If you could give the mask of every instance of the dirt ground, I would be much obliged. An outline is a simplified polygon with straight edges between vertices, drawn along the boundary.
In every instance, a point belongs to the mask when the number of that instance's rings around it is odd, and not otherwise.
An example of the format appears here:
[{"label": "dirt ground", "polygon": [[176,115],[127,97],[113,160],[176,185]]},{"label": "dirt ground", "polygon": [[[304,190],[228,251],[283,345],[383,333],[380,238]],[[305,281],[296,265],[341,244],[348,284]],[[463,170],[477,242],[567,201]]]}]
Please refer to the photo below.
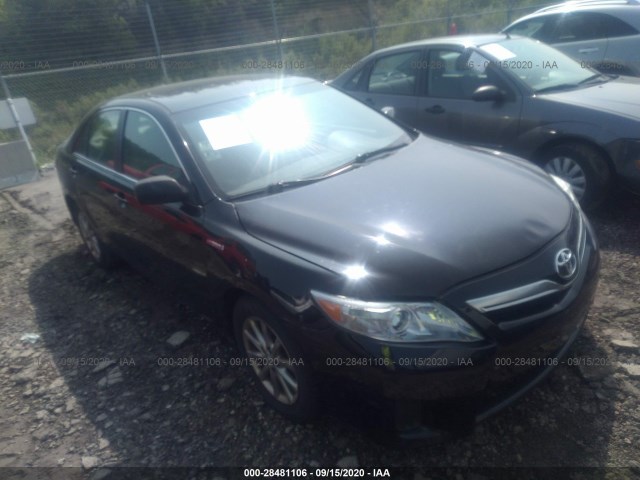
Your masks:
[{"label": "dirt ground", "polygon": [[[54,171],[48,171],[42,181],[0,192],[0,478],[71,478],[71,473],[90,478],[124,478],[118,467],[303,467],[309,469],[358,466],[390,468],[417,480],[444,477],[482,479],[539,474],[544,478],[640,478],[640,198],[618,193],[603,209],[591,216],[602,246],[602,270],[597,296],[585,328],[570,356],[574,362],[560,365],[547,381],[503,412],[479,425],[473,435],[438,444],[425,443],[387,444],[371,437],[351,415],[359,406],[336,402],[313,424],[295,425],[265,407],[245,369],[231,366],[176,366],[175,360],[188,357],[233,359],[238,354],[228,333],[214,317],[181,308],[171,297],[125,266],[107,274],[93,265],[64,207]],[[172,345],[166,341],[178,332],[187,332]]]}]

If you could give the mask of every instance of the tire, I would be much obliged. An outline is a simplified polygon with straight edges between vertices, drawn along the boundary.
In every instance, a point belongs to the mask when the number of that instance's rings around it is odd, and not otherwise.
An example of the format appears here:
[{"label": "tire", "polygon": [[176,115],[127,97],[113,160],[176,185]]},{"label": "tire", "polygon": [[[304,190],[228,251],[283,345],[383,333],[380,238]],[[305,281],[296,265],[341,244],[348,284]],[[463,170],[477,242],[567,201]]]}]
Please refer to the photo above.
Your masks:
[{"label": "tire", "polygon": [[80,208],[77,214],[77,224],[81,237],[93,260],[97,265],[104,269],[110,269],[114,267],[117,262],[115,256],[111,251],[98,237],[94,224],[86,213]]},{"label": "tire", "polygon": [[317,398],[314,378],[309,363],[304,361],[301,349],[285,330],[279,321],[256,300],[250,297],[241,297],[236,304],[233,317],[235,339],[242,356],[249,361],[248,365],[258,383],[262,396],[268,404],[283,415],[296,422],[303,422],[313,419],[317,410]]},{"label": "tire", "polygon": [[545,151],[542,157],[541,166],[549,173],[558,176],[570,184],[577,199],[585,210],[592,210],[601,204],[605,199],[611,187],[612,179],[611,171],[604,157],[592,147],[578,143],[565,143],[551,148]]}]

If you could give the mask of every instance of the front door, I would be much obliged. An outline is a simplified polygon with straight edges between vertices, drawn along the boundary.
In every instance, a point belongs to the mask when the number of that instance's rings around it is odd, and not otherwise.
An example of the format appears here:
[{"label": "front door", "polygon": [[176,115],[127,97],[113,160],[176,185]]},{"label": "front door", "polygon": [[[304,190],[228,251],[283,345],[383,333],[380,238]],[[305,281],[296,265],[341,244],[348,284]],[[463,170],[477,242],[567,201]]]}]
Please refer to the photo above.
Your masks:
[{"label": "front door", "polygon": [[[462,50],[451,47],[430,48],[426,62],[427,70],[423,92],[418,101],[418,112],[416,127],[425,133],[456,141],[499,149],[506,145],[517,136],[521,112],[522,100],[517,91],[499,71],[483,56],[476,52],[469,55]],[[504,93],[502,99],[497,101],[476,101],[471,98],[477,88],[485,85],[494,85]]]}]

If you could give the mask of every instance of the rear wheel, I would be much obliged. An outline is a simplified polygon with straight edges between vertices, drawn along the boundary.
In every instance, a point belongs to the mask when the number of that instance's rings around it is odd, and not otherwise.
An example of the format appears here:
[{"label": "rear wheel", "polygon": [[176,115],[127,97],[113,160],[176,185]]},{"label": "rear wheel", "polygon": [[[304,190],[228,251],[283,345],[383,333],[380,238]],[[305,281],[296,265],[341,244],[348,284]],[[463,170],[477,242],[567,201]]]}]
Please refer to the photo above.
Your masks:
[{"label": "rear wheel", "polygon": [[591,147],[577,143],[565,143],[548,149],[542,156],[542,166],[548,173],[558,176],[570,184],[576,197],[585,210],[595,208],[603,202],[610,188],[612,175],[607,162],[600,153]]},{"label": "rear wheel", "polygon": [[295,421],[307,421],[315,415],[317,401],[313,375],[310,366],[303,361],[301,350],[277,320],[255,299],[243,296],[237,303],[234,312],[234,333],[240,350],[258,382],[263,398],[276,410]]},{"label": "rear wheel", "polygon": [[87,214],[83,211],[79,209],[77,216],[78,228],[84,243],[88,250],[92,258],[97,264],[103,268],[108,269],[114,266],[115,262],[115,258],[108,247],[100,240],[93,224]]}]

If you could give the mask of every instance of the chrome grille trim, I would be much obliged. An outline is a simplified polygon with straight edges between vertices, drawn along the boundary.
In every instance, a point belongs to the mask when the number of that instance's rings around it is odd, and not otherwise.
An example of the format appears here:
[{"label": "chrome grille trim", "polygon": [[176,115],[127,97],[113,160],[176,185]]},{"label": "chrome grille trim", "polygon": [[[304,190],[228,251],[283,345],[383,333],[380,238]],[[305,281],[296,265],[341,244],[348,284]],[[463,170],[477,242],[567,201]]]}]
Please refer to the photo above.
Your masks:
[{"label": "chrome grille trim", "polygon": [[571,286],[571,282],[566,284],[562,284],[549,280],[543,280],[537,282],[494,294],[469,300],[468,299],[467,304],[483,313],[490,312],[518,305],[565,290]]}]

